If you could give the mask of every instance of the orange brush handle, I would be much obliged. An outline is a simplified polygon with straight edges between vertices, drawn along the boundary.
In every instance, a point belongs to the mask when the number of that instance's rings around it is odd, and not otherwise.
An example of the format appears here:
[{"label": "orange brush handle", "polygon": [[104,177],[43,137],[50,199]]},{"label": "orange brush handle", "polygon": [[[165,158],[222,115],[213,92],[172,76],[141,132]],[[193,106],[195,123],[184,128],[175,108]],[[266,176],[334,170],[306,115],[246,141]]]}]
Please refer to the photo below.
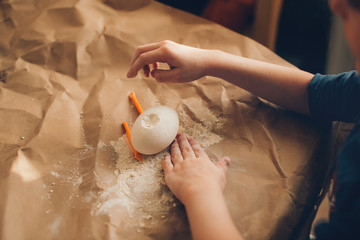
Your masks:
[{"label": "orange brush handle", "polygon": [[140,154],[140,153],[137,152],[134,148],[131,142],[131,132],[129,127],[126,121],[124,121],[123,124],[124,127],[129,141],[134,153],[136,159],[142,162],[142,158]]},{"label": "orange brush handle", "polygon": [[143,111],[142,108],[137,99],[136,98],[135,93],[132,91],[129,96],[131,100],[132,100],[134,104],[137,109],[137,110],[139,113],[140,115]]}]

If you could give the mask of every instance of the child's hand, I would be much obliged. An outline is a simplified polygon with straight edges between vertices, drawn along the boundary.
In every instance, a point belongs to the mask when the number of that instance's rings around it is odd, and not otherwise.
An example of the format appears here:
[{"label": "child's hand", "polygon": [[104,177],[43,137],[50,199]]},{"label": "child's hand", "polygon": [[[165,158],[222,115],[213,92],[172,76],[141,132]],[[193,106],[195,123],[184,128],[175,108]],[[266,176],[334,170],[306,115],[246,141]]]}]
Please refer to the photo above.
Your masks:
[{"label": "child's hand", "polygon": [[[205,50],[182,45],[168,40],[162,42],[139,46],[131,62],[127,77],[132,78],[136,76],[138,72],[142,69],[144,70],[145,76],[149,77],[150,73],[150,65],[154,66],[151,74],[158,82],[187,82],[199,79],[204,75],[204,69],[208,60],[211,60],[210,54],[210,50]],[[158,69],[158,62],[169,64],[169,69]]]},{"label": "child's hand", "polygon": [[171,158],[169,154],[164,158],[163,165],[165,176],[165,180],[169,188],[180,201],[185,205],[194,197],[201,195],[206,197],[207,194],[218,193],[222,194],[226,183],[226,173],[230,160],[228,157],[223,157],[216,165],[210,160],[205,152],[195,140],[191,138],[188,139],[184,134],[179,134],[171,147]]}]

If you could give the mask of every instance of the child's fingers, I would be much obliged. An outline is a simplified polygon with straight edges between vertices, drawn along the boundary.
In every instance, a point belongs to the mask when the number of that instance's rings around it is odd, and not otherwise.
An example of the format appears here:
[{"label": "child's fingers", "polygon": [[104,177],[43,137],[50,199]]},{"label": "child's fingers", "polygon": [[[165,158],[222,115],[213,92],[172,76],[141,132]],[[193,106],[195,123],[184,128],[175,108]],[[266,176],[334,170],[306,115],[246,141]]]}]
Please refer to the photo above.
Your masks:
[{"label": "child's fingers", "polygon": [[184,159],[184,160],[189,159],[194,159],[196,157],[194,152],[188,140],[184,134],[178,134],[177,139],[178,140],[181,153]]},{"label": "child's fingers", "polygon": [[190,144],[194,152],[194,153],[197,158],[208,158],[207,154],[206,153],[200,145],[196,140],[192,138],[188,138]]},{"label": "child's fingers", "polygon": [[130,63],[131,66],[135,61],[142,53],[154,50],[160,47],[161,45],[161,43],[157,42],[159,43],[154,43],[143,45],[138,47]]},{"label": "child's fingers", "polygon": [[130,66],[130,68],[127,74],[127,77],[135,77],[139,70],[143,68],[146,65],[152,64],[156,62],[165,61],[165,60],[163,56],[163,51],[159,50],[160,49],[156,49],[151,51],[145,52],[138,56],[135,60]]},{"label": "child's fingers", "polygon": [[145,65],[143,68],[144,74],[147,78],[148,77],[150,76],[150,66],[149,65]]},{"label": "child's fingers", "polygon": [[159,63],[157,62],[156,62],[152,64],[153,69],[157,69],[159,67]]},{"label": "child's fingers", "polygon": [[167,70],[159,69],[155,69],[151,71],[151,73],[152,77],[156,79],[159,82],[176,82],[174,81],[176,78],[176,73],[173,72],[176,70]]},{"label": "child's fingers", "polygon": [[170,154],[166,154],[163,160],[163,165],[164,173],[166,174],[170,171],[171,171],[173,167],[173,163],[172,165]]},{"label": "child's fingers", "polygon": [[220,168],[224,170],[224,172],[226,172],[228,168],[229,164],[230,166],[230,161],[231,161],[229,157],[222,157],[217,163],[216,165]]},{"label": "child's fingers", "polygon": [[[147,77],[151,76],[150,75],[150,71],[151,71],[151,75],[153,75],[149,65],[145,65],[143,68],[144,75]],[[152,64],[153,69],[154,69],[153,71],[157,69],[159,64],[156,62]]]},{"label": "child's fingers", "polygon": [[179,145],[176,139],[175,139],[171,146],[171,157],[173,165],[175,165],[181,161],[183,161],[183,157],[181,151],[179,147]]}]

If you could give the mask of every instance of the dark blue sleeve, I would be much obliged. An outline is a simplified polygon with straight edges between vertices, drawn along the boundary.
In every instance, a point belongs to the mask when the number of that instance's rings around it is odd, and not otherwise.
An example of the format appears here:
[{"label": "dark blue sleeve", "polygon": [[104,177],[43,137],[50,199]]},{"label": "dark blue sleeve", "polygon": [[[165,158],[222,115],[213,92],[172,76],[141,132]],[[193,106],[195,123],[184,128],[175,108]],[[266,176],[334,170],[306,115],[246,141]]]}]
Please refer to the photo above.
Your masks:
[{"label": "dark blue sleeve", "polygon": [[355,70],[337,75],[326,75],[316,74],[308,85],[308,93],[309,107],[311,115],[317,118],[334,121],[355,122],[358,120],[360,113],[360,79]]},{"label": "dark blue sleeve", "polygon": [[316,226],[315,230],[318,240],[338,240],[343,239],[356,240],[360,239],[360,125],[358,123],[352,131],[343,146],[343,147],[338,156],[337,163],[337,169],[338,176],[336,184],[336,208],[330,215],[330,221]]}]

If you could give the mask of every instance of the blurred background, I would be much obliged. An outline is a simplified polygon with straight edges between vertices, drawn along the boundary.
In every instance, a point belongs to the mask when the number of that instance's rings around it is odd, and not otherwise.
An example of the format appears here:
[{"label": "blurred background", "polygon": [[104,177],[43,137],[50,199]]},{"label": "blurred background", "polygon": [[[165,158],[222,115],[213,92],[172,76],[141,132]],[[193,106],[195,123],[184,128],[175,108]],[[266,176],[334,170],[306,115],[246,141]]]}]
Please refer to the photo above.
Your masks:
[{"label": "blurred background", "polygon": [[170,6],[180,9],[205,18],[224,26],[232,30],[250,37],[269,48],[289,62],[302,69],[312,73],[333,74],[354,69],[354,58],[350,52],[343,34],[341,21],[331,13],[327,0],[304,0],[300,1],[286,0],[158,0],[158,1]]}]

